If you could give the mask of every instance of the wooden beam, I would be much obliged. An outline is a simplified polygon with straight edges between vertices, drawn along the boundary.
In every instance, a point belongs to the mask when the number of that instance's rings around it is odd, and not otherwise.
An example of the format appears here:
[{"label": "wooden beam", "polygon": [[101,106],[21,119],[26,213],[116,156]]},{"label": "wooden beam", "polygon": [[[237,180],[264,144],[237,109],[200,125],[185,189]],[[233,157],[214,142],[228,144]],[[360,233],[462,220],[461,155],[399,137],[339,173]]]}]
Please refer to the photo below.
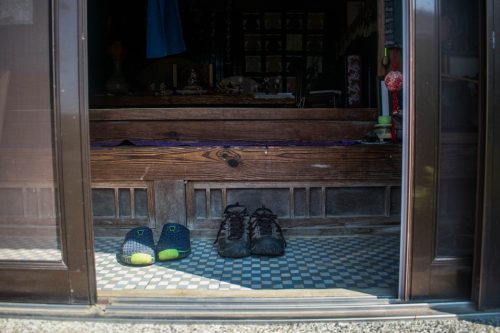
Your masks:
[{"label": "wooden beam", "polygon": [[230,141],[234,140],[257,141],[298,141],[360,139],[373,129],[374,122],[366,121],[313,121],[306,120],[300,121],[290,120],[257,121],[239,120],[232,120],[228,121],[144,121],[124,122],[120,121],[112,122],[93,122],[90,126],[91,142],[111,140],[158,140],[181,141]]},{"label": "wooden beam", "polygon": [[[380,179],[389,180],[399,180],[401,176],[401,147],[390,145],[372,146],[357,145],[345,147],[270,147],[266,149],[257,147],[228,149],[214,147],[196,148],[190,147],[164,148],[147,148],[127,147],[95,149],[91,153],[92,181],[133,180],[215,180],[244,180],[248,181],[269,180],[365,180],[375,182]],[[235,168],[228,165],[222,156],[226,153],[239,158],[239,163]]]},{"label": "wooden beam", "polygon": [[109,109],[93,109],[89,110],[90,122],[101,121],[164,120],[164,121],[171,120],[332,120],[355,121],[376,121],[378,113],[377,108],[355,108],[351,109],[343,108],[307,108],[303,109],[291,108],[198,108],[188,108],[131,108]]}]

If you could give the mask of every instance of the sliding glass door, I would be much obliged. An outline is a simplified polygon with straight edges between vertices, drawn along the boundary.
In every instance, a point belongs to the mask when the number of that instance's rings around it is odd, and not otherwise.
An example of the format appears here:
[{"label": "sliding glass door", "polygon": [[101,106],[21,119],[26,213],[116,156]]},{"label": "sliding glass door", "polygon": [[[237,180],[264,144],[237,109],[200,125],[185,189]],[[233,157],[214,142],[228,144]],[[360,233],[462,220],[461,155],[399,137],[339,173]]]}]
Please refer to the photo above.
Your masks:
[{"label": "sliding glass door", "polygon": [[475,0],[433,0],[429,1],[414,1],[415,10],[414,23],[414,98],[413,102],[414,158],[412,203],[413,207],[411,245],[412,256],[410,298],[450,298],[467,299],[471,298],[475,232],[481,217],[482,173],[483,164],[482,157],[484,119],[483,48],[484,35],[483,2]]},{"label": "sliding glass door", "polygon": [[89,202],[88,185],[87,128],[82,85],[84,81],[81,55],[83,21],[79,15],[78,1],[23,0],[19,1],[0,1],[0,39],[2,43],[0,56],[0,301],[31,301],[66,303],[89,303],[95,298],[91,239],[91,230],[87,215]]}]

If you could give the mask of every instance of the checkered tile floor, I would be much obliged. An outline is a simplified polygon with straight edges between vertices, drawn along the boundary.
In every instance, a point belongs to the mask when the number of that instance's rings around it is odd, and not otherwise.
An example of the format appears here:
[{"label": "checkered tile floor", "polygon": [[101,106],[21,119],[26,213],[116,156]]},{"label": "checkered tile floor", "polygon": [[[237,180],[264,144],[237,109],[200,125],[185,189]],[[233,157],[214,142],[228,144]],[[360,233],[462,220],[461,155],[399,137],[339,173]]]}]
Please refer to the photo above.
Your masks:
[{"label": "checkered tile floor", "polygon": [[249,257],[241,259],[225,259],[218,256],[216,249],[211,240],[199,239],[192,239],[192,254],[185,259],[167,262],[160,262],[151,266],[141,267],[126,266],[118,263],[116,258],[119,251],[122,239],[116,238],[96,238],[95,243],[98,291],[123,290],[175,290],[180,289],[203,290],[254,290],[277,289],[310,289],[339,288],[359,290],[374,288],[385,288],[396,292],[398,281],[399,251],[399,236],[337,236],[318,238],[289,238],[285,256],[276,258],[264,257]]},{"label": "checkered tile floor", "polygon": [[62,257],[60,247],[56,237],[36,237],[14,236],[7,237],[3,236],[0,239],[0,259],[10,261],[20,261],[18,260],[27,261],[61,261]]}]

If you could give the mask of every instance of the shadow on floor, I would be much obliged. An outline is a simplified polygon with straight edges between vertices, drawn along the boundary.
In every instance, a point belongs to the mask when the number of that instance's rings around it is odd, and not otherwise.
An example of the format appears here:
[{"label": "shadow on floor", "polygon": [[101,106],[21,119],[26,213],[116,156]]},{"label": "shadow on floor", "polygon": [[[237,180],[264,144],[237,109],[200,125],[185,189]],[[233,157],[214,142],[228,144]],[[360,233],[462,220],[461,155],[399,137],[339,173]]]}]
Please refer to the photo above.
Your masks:
[{"label": "shadow on floor", "polygon": [[340,288],[352,290],[382,289],[385,297],[396,295],[397,291],[399,268],[399,236],[381,236],[294,238],[289,238],[285,256],[279,257],[250,257],[239,259],[229,259],[218,256],[215,245],[208,239],[192,239],[192,254],[188,257],[177,261],[159,262],[151,266],[139,267],[126,266],[117,262],[116,257],[120,249],[121,238],[97,238],[95,242],[98,290],[143,289],[239,290],[315,289]]}]

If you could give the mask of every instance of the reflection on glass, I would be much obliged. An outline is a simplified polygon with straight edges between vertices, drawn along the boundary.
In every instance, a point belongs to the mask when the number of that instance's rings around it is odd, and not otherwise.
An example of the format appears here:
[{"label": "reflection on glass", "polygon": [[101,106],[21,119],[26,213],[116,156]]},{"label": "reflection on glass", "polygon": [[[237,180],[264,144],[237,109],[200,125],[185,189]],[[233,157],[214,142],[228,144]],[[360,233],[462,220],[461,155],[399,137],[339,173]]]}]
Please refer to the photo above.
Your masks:
[{"label": "reflection on glass", "polygon": [[47,0],[1,2],[2,13],[12,13],[12,15],[0,15],[0,39],[2,43],[2,50],[0,54],[0,231],[0,260],[30,260],[57,261],[61,260],[60,243],[58,237],[58,221],[54,167],[53,130],[53,109],[51,99],[51,86],[49,4]]},{"label": "reflection on glass", "polygon": [[440,144],[438,222],[438,241],[437,254],[441,256],[468,256],[472,254],[473,246],[473,237],[476,208],[477,151],[478,135],[479,103],[479,44],[478,40],[479,30],[479,2],[472,0],[440,0],[440,27],[441,71],[440,80],[441,84],[440,103]]}]

